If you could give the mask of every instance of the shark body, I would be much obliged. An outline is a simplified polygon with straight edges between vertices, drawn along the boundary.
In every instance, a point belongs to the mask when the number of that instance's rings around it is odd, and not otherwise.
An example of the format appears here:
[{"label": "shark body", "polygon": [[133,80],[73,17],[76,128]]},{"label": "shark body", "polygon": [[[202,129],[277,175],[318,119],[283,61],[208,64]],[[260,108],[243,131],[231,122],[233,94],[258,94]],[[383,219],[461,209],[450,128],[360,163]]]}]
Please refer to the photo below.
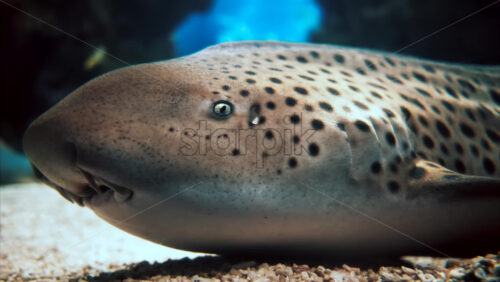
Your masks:
[{"label": "shark body", "polygon": [[70,200],[93,209],[97,215],[121,229],[157,243],[186,250],[223,254],[248,253],[332,254],[459,254],[498,250],[500,233],[500,68],[446,64],[379,52],[325,45],[272,42],[239,42],[217,45],[183,58],[129,67],[103,75],[82,86],[32,123],[24,137],[24,148],[38,176]]}]

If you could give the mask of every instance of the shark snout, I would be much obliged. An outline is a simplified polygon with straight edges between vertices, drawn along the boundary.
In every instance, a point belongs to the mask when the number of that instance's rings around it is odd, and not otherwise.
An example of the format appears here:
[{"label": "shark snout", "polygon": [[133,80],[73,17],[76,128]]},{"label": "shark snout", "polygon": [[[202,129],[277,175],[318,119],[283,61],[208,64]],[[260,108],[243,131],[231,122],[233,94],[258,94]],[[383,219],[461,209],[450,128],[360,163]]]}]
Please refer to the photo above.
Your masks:
[{"label": "shark snout", "polygon": [[47,118],[47,116],[42,116],[31,124],[25,133],[23,140],[23,148],[25,153],[32,165],[35,176],[43,182],[56,189],[65,197],[74,201],[81,197],[89,197],[92,193],[88,186],[88,182],[83,174],[76,165],[77,153],[75,145],[69,138],[68,129],[59,118]]},{"label": "shark snout", "polygon": [[126,188],[114,184],[96,176],[83,169],[78,166],[78,148],[71,138],[73,128],[66,125],[64,119],[56,118],[49,118],[42,116],[31,124],[25,133],[23,140],[23,145],[24,151],[31,163],[34,174],[41,181],[57,190],[61,195],[72,202],[82,205],[85,198],[90,198],[95,195],[109,194],[113,195],[116,201],[121,202],[125,201],[131,197],[132,191]]}]

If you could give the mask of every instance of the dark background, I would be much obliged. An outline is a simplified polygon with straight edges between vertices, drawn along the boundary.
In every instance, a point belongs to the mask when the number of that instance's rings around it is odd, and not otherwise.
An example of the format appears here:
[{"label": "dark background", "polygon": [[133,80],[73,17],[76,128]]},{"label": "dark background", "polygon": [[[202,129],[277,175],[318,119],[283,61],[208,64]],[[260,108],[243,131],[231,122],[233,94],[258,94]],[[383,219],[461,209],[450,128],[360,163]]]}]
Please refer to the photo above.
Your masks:
[{"label": "dark background", "polygon": [[[79,41],[0,2],[0,138],[12,148],[21,150],[21,137],[30,121],[84,82],[98,75],[118,67],[126,66],[122,63],[107,56],[96,66],[87,70],[82,66],[95,50]],[[175,56],[171,38],[172,31],[190,12],[207,10],[211,4],[210,0],[159,1],[150,0],[138,1],[129,0],[113,1],[90,0],[86,1],[25,0],[21,1],[3,0],[95,46],[105,47],[107,52],[131,64],[167,59]],[[396,51],[496,1],[483,0],[317,0],[323,11],[323,20],[321,28],[311,35],[310,41],[372,48],[390,51]],[[401,53],[432,59],[465,63],[500,65],[500,2],[459,22],[405,49]]]}]

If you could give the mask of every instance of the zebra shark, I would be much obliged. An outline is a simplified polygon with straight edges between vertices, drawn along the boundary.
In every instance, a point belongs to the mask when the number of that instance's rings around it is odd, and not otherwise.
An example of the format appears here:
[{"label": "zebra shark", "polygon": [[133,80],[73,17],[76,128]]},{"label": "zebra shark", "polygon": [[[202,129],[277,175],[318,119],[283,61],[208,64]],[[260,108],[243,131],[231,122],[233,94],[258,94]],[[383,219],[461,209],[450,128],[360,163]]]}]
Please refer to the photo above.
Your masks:
[{"label": "zebra shark", "polygon": [[33,122],[24,134],[24,148],[37,176],[69,200],[92,209],[97,215],[120,229],[163,245],[186,250],[222,254],[252,253],[309,254],[315,255],[408,254],[431,253],[441,255],[497,251],[500,246],[500,66],[471,66],[430,61],[388,53],[329,45],[252,41],[219,44],[186,57],[127,67],[103,75],[83,85]]}]

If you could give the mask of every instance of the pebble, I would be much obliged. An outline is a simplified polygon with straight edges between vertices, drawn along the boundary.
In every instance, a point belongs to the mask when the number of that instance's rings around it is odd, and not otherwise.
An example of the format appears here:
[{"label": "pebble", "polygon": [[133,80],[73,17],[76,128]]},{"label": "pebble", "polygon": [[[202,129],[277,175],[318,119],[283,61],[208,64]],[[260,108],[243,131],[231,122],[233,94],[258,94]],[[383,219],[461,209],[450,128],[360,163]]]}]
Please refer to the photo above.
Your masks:
[{"label": "pebble", "polygon": [[450,278],[459,279],[460,279],[465,276],[465,269],[461,268],[455,268],[450,271],[448,275],[449,275]]}]

